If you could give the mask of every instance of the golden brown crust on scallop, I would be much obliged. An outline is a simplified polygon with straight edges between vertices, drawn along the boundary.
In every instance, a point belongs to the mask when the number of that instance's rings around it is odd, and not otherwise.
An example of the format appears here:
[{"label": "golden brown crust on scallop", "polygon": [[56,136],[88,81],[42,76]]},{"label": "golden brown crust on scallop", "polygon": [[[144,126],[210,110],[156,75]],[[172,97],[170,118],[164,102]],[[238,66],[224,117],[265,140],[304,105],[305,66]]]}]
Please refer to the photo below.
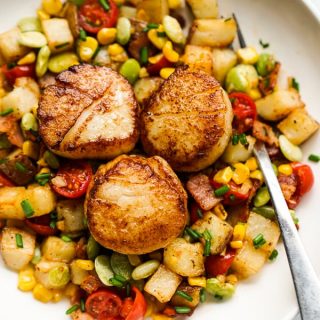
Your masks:
[{"label": "golden brown crust on scallop", "polygon": [[72,67],[68,70],[63,72],[56,77],[56,83],[45,88],[40,100],[38,115],[40,123],[40,133],[48,148],[57,154],[69,158],[94,158],[111,159],[120,154],[131,151],[138,139],[139,132],[138,127],[138,106],[132,88],[127,80],[111,69],[84,64]]},{"label": "golden brown crust on scallop", "polygon": [[198,171],[212,164],[223,152],[231,136],[233,115],[230,101],[218,82],[212,77],[204,73],[189,71],[187,67],[177,69],[151,98],[142,113],[141,121],[142,125],[141,139],[145,150],[149,155],[158,155],[167,160],[174,170],[181,171]]},{"label": "golden brown crust on scallop", "polygon": [[181,234],[187,222],[187,195],[179,180],[166,161],[159,157],[145,158],[141,156],[132,156],[122,155],[107,164],[100,166],[89,187],[85,203],[85,211],[90,232],[99,243],[105,247],[124,254],[144,254],[164,247]]}]

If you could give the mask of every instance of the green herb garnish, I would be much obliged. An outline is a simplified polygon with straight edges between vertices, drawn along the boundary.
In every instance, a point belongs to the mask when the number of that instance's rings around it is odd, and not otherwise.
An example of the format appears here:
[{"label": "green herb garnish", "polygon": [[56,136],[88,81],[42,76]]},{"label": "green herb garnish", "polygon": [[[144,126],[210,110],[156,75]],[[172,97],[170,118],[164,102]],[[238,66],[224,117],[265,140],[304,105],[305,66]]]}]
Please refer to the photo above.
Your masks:
[{"label": "green herb garnish", "polygon": [[10,109],[5,110],[1,112],[0,111],[0,116],[6,116],[10,114],[14,111],[12,108],[8,108]]},{"label": "green herb garnish", "polygon": [[191,302],[192,300],[193,302],[193,298],[188,294],[180,290],[177,290],[176,293],[176,295],[178,295],[186,300]]},{"label": "green herb garnish", "polygon": [[27,200],[23,200],[20,204],[23,210],[26,217],[29,218],[33,216],[34,212],[34,210],[31,205],[29,201]]},{"label": "green herb garnish", "polygon": [[72,314],[74,312],[79,309],[80,306],[77,304],[78,305],[74,305],[67,310],[66,313],[68,315]]},{"label": "green herb garnish", "polygon": [[312,154],[310,155],[309,155],[308,159],[311,161],[315,162],[319,162],[320,160],[320,156]]},{"label": "green herb garnish", "polygon": [[229,186],[225,185],[219,188],[214,191],[215,196],[220,197],[224,195],[230,190]]},{"label": "green herb garnish", "polygon": [[21,235],[22,234],[15,234],[16,246],[19,248],[23,248],[23,239]]},{"label": "green herb garnish", "polygon": [[261,46],[261,47],[265,49],[269,47],[271,45],[269,43],[263,42],[262,38],[261,40],[260,38],[259,43]]},{"label": "green herb garnish", "polygon": [[257,249],[263,246],[266,242],[265,237],[264,239],[263,233],[262,235],[261,233],[257,235],[253,240],[253,244],[255,248],[256,249]]}]

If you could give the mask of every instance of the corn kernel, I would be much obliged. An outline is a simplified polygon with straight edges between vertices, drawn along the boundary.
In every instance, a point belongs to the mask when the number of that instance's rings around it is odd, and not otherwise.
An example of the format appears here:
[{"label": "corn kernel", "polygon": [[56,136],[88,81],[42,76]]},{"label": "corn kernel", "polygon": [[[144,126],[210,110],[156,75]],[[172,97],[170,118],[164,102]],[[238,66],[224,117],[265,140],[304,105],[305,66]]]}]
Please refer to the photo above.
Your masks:
[{"label": "corn kernel", "polygon": [[172,317],[169,317],[165,315],[159,314],[155,314],[151,315],[152,320],[172,320]]},{"label": "corn kernel", "polygon": [[175,71],[175,68],[162,68],[160,71],[160,76],[164,79],[165,79],[169,78],[171,74]]},{"label": "corn kernel", "polygon": [[36,56],[34,52],[33,51],[29,53],[18,61],[17,64],[20,65],[31,64],[36,61]]},{"label": "corn kernel", "polygon": [[148,58],[148,62],[152,64],[156,64],[158,62],[163,58],[163,54],[161,54],[163,53],[159,54],[155,56],[150,57]]},{"label": "corn kernel", "polygon": [[115,42],[116,38],[116,34],[117,32],[116,28],[102,28],[99,32],[98,31],[97,38],[100,44],[103,45],[111,44],[111,43]]},{"label": "corn kernel", "polygon": [[231,274],[226,277],[226,282],[230,283],[234,285],[238,282],[238,279],[236,275],[235,274]]},{"label": "corn kernel", "polygon": [[149,73],[148,73],[146,68],[144,67],[142,67],[139,72],[139,78],[144,78],[149,77]]},{"label": "corn kernel", "polygon": [[79,56],[81,60],[85,62],[89,62],[93,56],[96,51],[98,47],[98,42],[95,38],[87,36],[85,41],[79,41],[78,48]]},{"label": "corn kernel", "polygon": [[179,54],[175,51],[174,51],[172,42],[167,40],[162,50],[164,55],[167,60],[174,63],[179,61]]},{"label": "corn kernel", "polygon": [[218,171],[215,175],[213,179],[214,181],[218,183],[227,184],[232,179],[233,175],[233,171],[230,166],[227,167]]},{"label": "corn kernel", "polygon": [[61,0],[42,0],[42,6],[45,12],[51,15],[57,15],[61,10],[63,5]]},{"label": "corn kernel", "polygon": [[160,50],[162,50],[165,45],[167,41],[167,37],[160,37],[158,36],[158,32],[164,32],[164,29],[162,25],[161,25],[156,29],[152,29],[148,31],[148,37],[150,41],[151,41],[154,46]]},{"label": "corn kernel", "polygon": [[253,100],[257,100],[261,98],[262,97],[261,92],[257,89],[252,89],[250,90],[249,90],[248,94]]},{"label": "corn kernel", "polygon": [[77,264],[75,265],[81,269],[89,271],[94,269],[94,264],[91,260],[87,260],[77,259],[75,263]]},{"label": "corn kernel", "polygon": [[48,167],[48,165],[44,159],[43,157],[41,158],[37,161],[37,164],[41,167]]},{"label": "corn kernel", "polygon": [[33,142],[29,140],[28,140],[24,142],[22,146],[22,153],[27,156],[35,160],[39,159],[38,158],[39,152],[39,146],[38,144]]},{"label": "corn kernel", "polygon": [[293,172],[292,166],[288,164],[283,164],[278,167],[278,172],[288,176],[292,174]]},{"label": "corn kernel", "polygon": [[184,5],[184,4],[183,0],[168,0],[168,3],[169,9],[175,10],[176,9],[182,8]]},{"label": "corn kernel", "polygon": [[59,221],[57,221],[56,226],[58,230],[63,231],[65,230],[65,224],[63,220]]},{"label": "corn kernel", "polygon": [[51,173],[50,169],[46,167],[47,168],[42,168],[39,172],[39,174],[47,173]]},{"label": "corn kernel", "polygon": [[44,303],[46,303],[52,300],[53,296],[53,292],[50,290],[44,287],[42,284],[38,283],[34,288],[33,290],[33,294],[34,298]]},{"label": "corn kernel", "polygon": [[225,275],[221,274],[216,276],[217,280],[221,283],[225,283],[226,277]]},{"label": "corn kernel", "polygon": [[149,21],[149,17],[148,15],[144,9],[141,9],[137,11],[136,18],[139,20],[145,21]]},{"label": "corn kernel", "polygon": [[260,170],[256,170],[250,173],[250,178],[259,180],[263,182],[264,180],[264,178],[262,172]]},{"label": "corn kernel", "polygon": [[64,292],[65,296],[69,298],[70,299],[74,298],[78,294],[79,288],[78,286],[70,282],[66,287],[64,290]]},{"label": "corn kernel", "polygon": [[259,57],[259,55],[255,48],[251,47],[245,47],[247,48],[242,48],[237,51],[237,56],[241,63],[246,64],[254,64],[258,61]]},{"label": "corn kernel", "polygon": [[204,277],[188,277],[188,282],[190,286],[193,286],[204,287],[205,289],[206,285],[206,278]]},{"label": "corn kernel", "polygon": [[232,180],[237,184],[242,184],[248,179],[250,175],[250,171],[248,167],[241,163],[237,163],[232,166],[236,169],[235,170],[233,173]]},{"label": "corn kernel", "polygon": [[120,45],[116,43],[111,45],[108,48],[108,52],[110,56],[116,56],[123,53],[124,52],[124,48]]},{"label": "corn kernel", "polygon": [[32,291],[36,285],[37,284],[36,281],[33,268],[30,266],[28,266],[20,271],[18,277],[18,288],[22,291]]},{"label": "corn kernel", "polygon": [[231,248],[236,249],[241,249],[243,246],[243,241],[239,240],[235,240],[237,241],[231,241],[230,244]]},{"label": "corn kernel", "polygon": [[46,20],[50,19],[50,15],[43,10],[39,9],[38,11],[37,9],[37,15],[40,20]]},{"label": "corn kernel", "polygon": [[58,302],[62,300],[64,296],[63,293],[63,291],[62,290],[54,289],[56,290],[52,290],[53,295],[52,300],[54,302]]},{"label": "corn kernel", "polygon": [[226,219],[228,215],[225,209],[224,210],[224,206],[220,203],[219,204],[215,206],[213,210],[214,210],[215,215],[222,220],[226,220]]},{"label": "corn kernel", "polygon": [[4,97],[7,93],[5,90],[6,89],[0,88],[0,98]]},{"label": "corn kernel", "polygon": [[246,224],[239,223],[234,227],[233,234],[233,240],[235,241],[239,240],[243,241],[246,233]]},{"label": "corn kernel", "polygon": [[248,159],[245,164],[249,169],[250,171],[254,171],[258,169],[258,165],[257,161],[255,157],[252,157]]}]

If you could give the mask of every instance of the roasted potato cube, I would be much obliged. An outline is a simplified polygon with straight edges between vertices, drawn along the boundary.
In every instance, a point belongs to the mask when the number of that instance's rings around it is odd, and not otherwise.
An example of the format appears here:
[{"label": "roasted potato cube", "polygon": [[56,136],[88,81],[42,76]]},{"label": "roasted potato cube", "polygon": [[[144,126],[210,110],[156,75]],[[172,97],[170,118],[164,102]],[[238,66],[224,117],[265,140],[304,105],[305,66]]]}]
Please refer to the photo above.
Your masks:
[{"label": "roasted potato cube", "polygon": [[89,271],[82,269],[77,266],[76,260],[73,260],[70,265],[71,273],[71,282],[77,285],[81,285],[82,282],[88,277],[89,273]]},{"label": "roasted potato cube", "polygon": [[189,40],[189,44],[193,45],[215,47],[226,47],[232,43],[236,35],[237,27],[234,19],[196,19],[193,23],[190,31]]},{"label": "roasted potato cube", "polygon": [[137,8],[138,12],[143,9],[149,22],[160,23],[162,23],[163,17],[169,14],[169,9],[167,0],[142,0],[144,1],[139,1],[137,4]]},{"label": "roasted potato cube", "polygon": [[72,49],[74,41],[67,19],[55,18],[51,18],[53,19],[42,20],[42,27],[45,35],[46,35],[51,52],[55,53]]},{"label": "roasted potato cube", "polygon": [[171,301],[172,305],[177,306],[184,306],[192,308],[196,308],[200,301],[200,292],[201,288],[199,287],[194,287],[183,283],[179,286],[177,290],[181,291],[187,294],[192,297],[192,301],[189,301],[182,297],[176,294],[172,297]]},{"label": "roasted potato cube", "polygon": [[213,19],[217,18],[219,14],[218,9],[218,4],[217,0],[187,0],[187,2],[191,7],[192,11],[194,15],[197,19]]},{"label": "roasted potato cube", "polygon": [[[34,254],[35,246],[35,236],[23,230],[17,228],[11,227],[7,227],[2,230],[2,235],[0,244],[0,248],[1,254],[6,265],[10,268],[14,270],[20,270],[26,266],[31,261]],[[17,246],[16,235],[21,234],[22,243],[23,247],[21,248]]]},{"label": "roasted potato cube", "polygon": [[[222,252],[225,248],[227,244],[230,240],[233,232],[233,228],[226,222],[217,217],[216,215],[210,212],[207,212],[202,219],[200,219],[193,224],[192,229],[202,233],[206,230],[210,232],[212,236],[211,245],[211,254],[218,254]],[[203,237],[202,239],[203,243],[204,241]]]},{"label": "roasted potato cube", "polygon": [[204,266],[203,245],[199,242],[193,244],[188,242],[182,238],[177,238],[166,247],[164,251],[164,265],[174,272],[182,276],[191,277],[199,276],[203,274],[205,270]]},{"label": "roasted potato cube", "polygon": [[49,236],[44,242],[42,246],[42,253],[44,258],[50,261],[60,262],[64,262],[68,263],[75,257],[76,251],[76,244],[73,242],[66,242],[63,240],[59,238],[54,236]]},{"label": "roasted potato cube", "polygon": [[177,289],[182,280],[182,277],[173,272],[163,265],[160,266],[150,279],[149,279],[144,288],[145,291],[156,298],[163,303],[170,301]]},{"label": "roasted potato cube", "polygon": [[301,109],[297,109],[293,111],[283,120],[277,126],[280,131],[294,144],[299,145],[305,141],[314,133],[319,129],[319,123],[313,118],[309,115],[305,108]]},{"label": "roasted potato cube", "polygon": [[231,49],[225,48],[214,48],[212,52],[213,77],[214,76],[222,85],[224,82],[225,78],[227,74],[237,63],[237,56],[235,52]]},{"label": "roasted potato cube", "polygon": [[185,49],[185,53],[183,57],[183,60],[185,64],[189,66],[191,70],[196,71],[202,71],[210,75],[212,74],[212,58],[211,49],[210,47],[206,47],[193,45],[187,45]]}]

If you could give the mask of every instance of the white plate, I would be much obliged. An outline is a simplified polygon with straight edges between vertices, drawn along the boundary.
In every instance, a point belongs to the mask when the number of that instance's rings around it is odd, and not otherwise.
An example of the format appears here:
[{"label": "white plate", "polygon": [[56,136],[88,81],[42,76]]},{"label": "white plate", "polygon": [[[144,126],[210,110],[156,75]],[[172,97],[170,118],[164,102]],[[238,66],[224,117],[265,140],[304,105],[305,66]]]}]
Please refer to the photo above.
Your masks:
[{"label": "white plate", "polygon": [[[294,75],[300,83],[302,95],[308,109],[316,118],[320,119],[319,91],[320,87],[320,65],[319,61],[320,45],[320,16],[313,1],[283,0],[243,0],[239,1],[221,0],[221,12],[227,17],[232,11],[236,13],[248,44],[251,44],[259,48],[259,39],[270,43],[269,51],[274,53],[288,73]],[[273,263],[267,264],[258,275],[239,284],[235,296],[230,301],[219,303],[206,303],[199,308],[192,318],[204,320],[208,319],[285,320],[291,320],[297,311],[297,306],[294,291],[285,253],[282,245],[279,245],[279,258]],[[0,319],[9,320],[23,319],[28,320],[54,320],[70,319],[64,314],[68,306],[67,301],[56,304],[49,304],[45,305],[35,301],[30,293],[22,293],[17,290],[17,274],[6,269],[0,260]],[[297,212],[301,222],[300,234],[303,242],[316,271],[320,274],[319,238],[318,240],[320,221],[320,199],[319,195],[320,185],[320,165],[309,163],[313,168],[316,179],[315,185],[311,193],[305,196]],[[33,15],[41,0],[0,0],[0,32],[4,31],[15,24],[18,19],[22,17]],[[316,133],[303,147],[305,158],[311,153],[320,154],[320,135]]]}]

